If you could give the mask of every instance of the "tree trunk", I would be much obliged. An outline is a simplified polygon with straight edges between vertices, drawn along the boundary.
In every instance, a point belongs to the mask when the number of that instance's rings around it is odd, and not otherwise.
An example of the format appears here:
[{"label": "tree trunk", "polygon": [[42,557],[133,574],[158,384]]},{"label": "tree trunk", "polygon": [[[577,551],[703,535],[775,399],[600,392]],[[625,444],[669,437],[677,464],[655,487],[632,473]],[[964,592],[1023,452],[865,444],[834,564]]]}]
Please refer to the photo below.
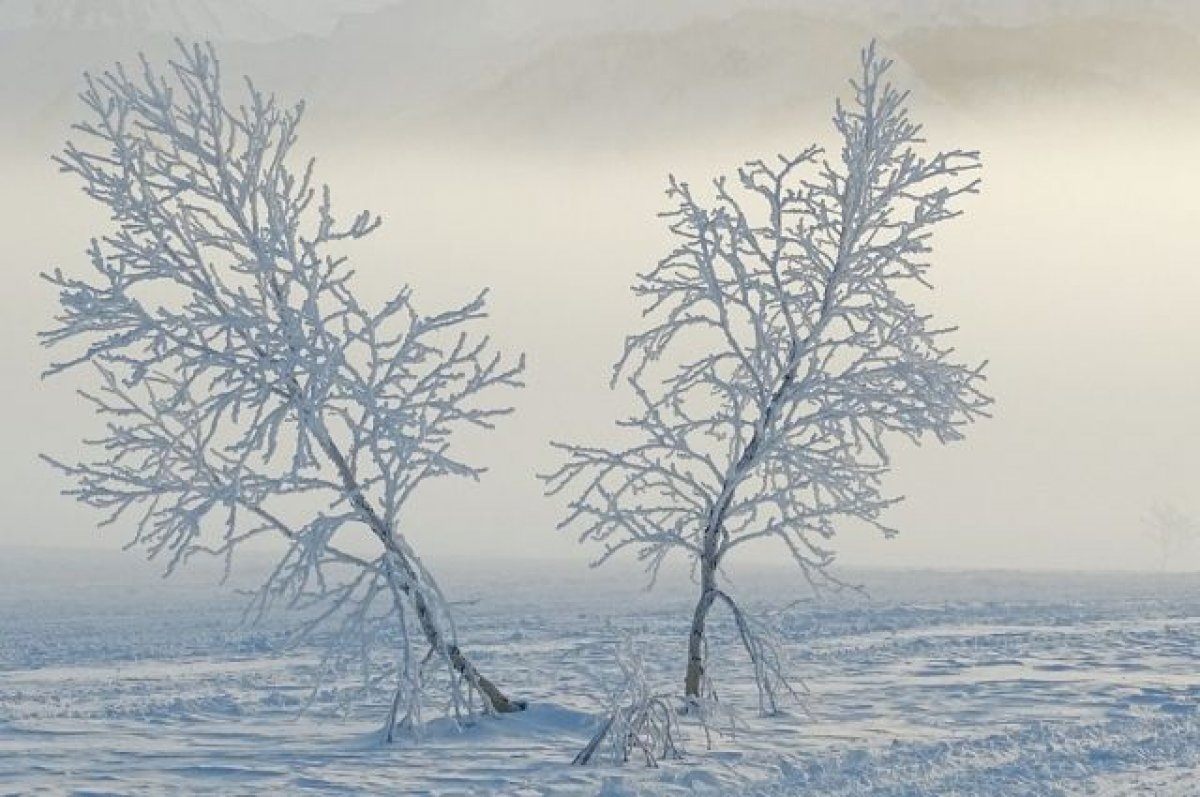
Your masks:
[{"label": "tree trunk", "polygon": [[[457,644],[448,643],[431,610],[421,589],[416,586],[419,576],[403,552],[391,539],[390,535],[380,535],[380,539],[395,558],[406,579],[397,585],[413,602],[419,624],[426,639],[431,648],[446,655],[455,671],[466,679],[469,684],[477,689],[484,703],[486,712],[498,714],[518,712],[528,707],[526,701],[515,701],[508,698],[487,678],[480,673],[473,664],[461,651]],[[376,517],[372,509],[371,516]]]},{"label": "tree trunk", "polygon": [[403,549],[395,541],[388,525],[366,498],[346,459],[324,426],[314,425],[317,442],[335,466],[351,504],[387,551],[391,554],[402,571],[403,579],[396,586],[412,600],[421,629],[431,648],[447,656],[454,670],[479,691],[487,713],[501,714],[522,711],[527,707],[527,702],[510,700],[466,658],[456,644],[447,642],[443,632],[430,609],[423,591],[418,587],[419,575]]},{"label": "tree trunk", "polygon": [[691,698],[700,698],[705,674],[705,649],[704,638],[707,616],[717,596],[715,580],[715,568],[705,563],[702,567],[701,591],[694,613],[688,648],[688,659],[685,682],[685,696]]},{"label": "tree trunk", "polygon": [[[716,585],[717,566],[724,552],[720,543],[725,516],[733,500],[735,492],[745,474],[755,467],[764,436],[771,427],[785,400],[788,391],[795,382],[800,362],[794,340],[789,355],[789,365],[768,403],[750,439],[722,483],[722,489],[711,510],[702,537],[703,546],[700,557],[701,579],[701,592],[694,614],[688,649],[688,662],[685,680],[685,697],[700,698],[705,669],[704,652],[704,635],[707,616],[715,599],[722,595]],[[728,596],[724,596],[734,611],[738,611]],[[739,619],[739,628],[744,622]]]}]

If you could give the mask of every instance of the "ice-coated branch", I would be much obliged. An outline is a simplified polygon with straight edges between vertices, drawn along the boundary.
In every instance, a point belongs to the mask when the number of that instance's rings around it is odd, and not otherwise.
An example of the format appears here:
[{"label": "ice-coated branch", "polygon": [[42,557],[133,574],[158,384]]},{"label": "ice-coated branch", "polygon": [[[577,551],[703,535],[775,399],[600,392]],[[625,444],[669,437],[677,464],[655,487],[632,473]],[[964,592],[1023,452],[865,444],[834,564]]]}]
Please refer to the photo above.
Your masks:
[{"label": "ice-coated branch", "polygon": [[[488,428],[511,409],[495,397],[500,389],[520,386],[524,360],[503,357],[478,329],[486,317],[485,292],[462,305],[431,315],[419,312],[407,287],[376,308],[361,304],[352,291],[353,273],[340,248],[375,231],[380,219],[364,211],[343,222],[334,216],[330,189],[316,183],[313,160],[297,164],[293,151],[304,106],[285,106],[247,82],[243,105],[228,104],[213,48],[180,44],[179,55],[162,74],[144,57],[135,71],[119,66],[87,80],[81,98],[89,114],[55,162],[111,213],[111,229],[89,246],[86,276],[54,271],[44,276],[60,295],[55,325],[42,334],[43,344],[67,353],[47,373],[90,368],[99,386],[83,393],[105,425],[79,463],[50,460],[72,480],[67,494],[106,513],[104,522],[132,524],[135,544],[168,558],[169,570],[199,552],[231,557],[250,538],[274,534],[289,546],[256,602],[260,610],[277,601],[324,604],[314,617],[342,624],[347,637],[368,638],[370,625],[385,622],[401,638],[394,712],[417,713],[421,676],[413,662],[408,630],[415,627],[435,658],[448,667],[456,712],[478,695],[486,712],[515,708],[459,651],[447,602],[401,532],[403,508],[424,482],[444,477],[478,478],[484,470],[456,455],[453,436],[467,427]],[[358,555],[365,541],[374,546],[375,556]]]},{"label": "ice-coated branch", "polygon": [[837,104],[833,121],[842,145],[833,158],[817,147],[743,165],[732,177],[717,178],[708,197],[672,176],[666,194],[673,207],[662,215],[675,239],[673,251],[636,279],[632,290],[644,303],[645,326],[627,338],[613,375],[613,386],[629,385],[640,411],[620,424],[627,443],[613,448],[559,443],[562,465],[544,477],[549,493],[567,495],[568,512],[561,525],[603,545],[601,561],[626,548],[635,549],[653,573],[673,551],[694,560],[701,582],[687,693],[698,696],[704,616],[718,596],[717,571],[725,554],[751,541],[776,540],[813,583],[834,582],[825,570],[834,558],[829,542],[842,522],[856,519],[891,535],[883,513],[899,499],[883,493],[882,479],[891,467],[887,452],[891,438],[958,440],[968,424],[985,415],[991,399],[983,392],[983,367],[956,362],[949,329],[937,326],[914,302],[928,287],[932,229],[959,214],[958,201],[979,188],[977,152],[957,150],[923,154],[922,128],[908,117],[907,95],[887,81],[891,63],[871,46],[864,51],[849,101]]},{"label": "ice-coated branch", "polygon": [[625,637],[616,646],[616,661],[621,673],[621,682],[608,699],[604,717],[588,742],[572,761],[573,765],[586,766],[596,764],[622,765],[628,763],[632,756],[639,754],[647,767],[656,767],[663,758],[680,758],[683,753],[680,722],[670,694],[653,691],[649,684],[642,655],[631,637]]}]

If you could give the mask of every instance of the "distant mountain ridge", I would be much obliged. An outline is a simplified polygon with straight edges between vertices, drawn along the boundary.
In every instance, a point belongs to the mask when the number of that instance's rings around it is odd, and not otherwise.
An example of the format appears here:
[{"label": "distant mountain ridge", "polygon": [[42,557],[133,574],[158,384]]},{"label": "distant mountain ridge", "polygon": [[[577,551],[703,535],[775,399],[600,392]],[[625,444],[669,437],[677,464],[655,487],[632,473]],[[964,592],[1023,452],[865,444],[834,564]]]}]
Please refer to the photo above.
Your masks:
[{"label": "distant mountain ridge", "polygon": [[567,146],[632,148],[665,145],[696,133],[726,136],[790,125],[814,102],[824,109],[854,66],[855,51],[873,37],[898,60],[905,81],[924,101],[969,112],[996,100],[1019,102],[1100,93],[1111,101],[1190,105],[1200,96],[1200,3],[1135,0],[687,0],[572,2],[559,0],[0,0],[0,106],[0,139],[25,142],[42,152],[60,140],[74,112],[80,74],[145,51],[157,59],[171,52],[173,36],[216,41],[232,74],[246,73],[286,98],[310,101],[309,130],[323,127],[351,140],[446,142],[448,135],[474,146]]},{"label": "distant mountain ridge", "polygon": [[703,18],[728,17],[747,10],[793,11],[816,17],[841,19],[873,27],[885,35],[903,29],[971,25],[1018,26],[1080,16],[1159,20],[1194,30],[1200,29],[1200,4],[1184,0],[654,0],[606,0],[602,2],[559,0],[0,0],[0,31],[35,28],[62,30],[121,29],[200,36],[220,36],[231,40],[270,41],[297,35],[331,35],[348,15],[375,12],[388,7],[401,7],[404,18],[437,25],[437,19],[472,19],[482,27],[579,35],[609,31],[679,27]]}]

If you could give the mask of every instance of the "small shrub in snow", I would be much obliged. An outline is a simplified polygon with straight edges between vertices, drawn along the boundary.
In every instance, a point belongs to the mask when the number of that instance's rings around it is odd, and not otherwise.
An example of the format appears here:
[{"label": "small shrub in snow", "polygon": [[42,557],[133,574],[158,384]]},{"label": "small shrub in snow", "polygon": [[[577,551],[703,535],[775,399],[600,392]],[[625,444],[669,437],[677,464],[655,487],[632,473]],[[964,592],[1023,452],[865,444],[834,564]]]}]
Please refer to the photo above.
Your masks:
[{"label": "small shrub in snow", "polygon": [[620,765],[627,763],[633,757],[641,758],[647,766],[657,766],[658,761],[670,757],[680,757],[682,753],[680,726],[674,703],[675,697],[669,693],[653,691],[648,684],[643,657],[630,637],[625,637],[617,646],[617,662],[622,674],[621,686],[610,696],[605,718],[586,746],[575,757],[572,763],[578,765],[601,763]]}]

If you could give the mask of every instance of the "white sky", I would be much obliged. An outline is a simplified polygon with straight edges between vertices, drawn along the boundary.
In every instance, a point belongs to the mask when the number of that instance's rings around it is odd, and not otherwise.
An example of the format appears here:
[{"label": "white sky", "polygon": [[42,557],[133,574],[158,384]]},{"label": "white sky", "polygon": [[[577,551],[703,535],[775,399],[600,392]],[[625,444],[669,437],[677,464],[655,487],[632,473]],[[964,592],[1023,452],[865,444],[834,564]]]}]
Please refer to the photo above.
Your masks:
[{"label": "white sky", "polygon": [[[229,45],[230,60],[254,67],[259,84],[310,97],[310,133],[302,145],[320,156],[320,172],[345,208],[364,205],[384,214],[386,225],[373,241],[351,252],[369,296],[410,281],[427,308],[491,285],[495,338],[529,356],[529,388],[515,398],[518,413],[499,432],[467,443],[494,471],[479,485],[448,482],[422,496],[410,517],[413,541],[431,558],[467,555],[585,560],[593,553],[553,530],[561,507],[543,496],[533,474],[553,464],[550,438],[604,439],[620,401],[606,391],[608,367],[637,312],[627,288],[636,271],[665,252],[660,193],[668,170],[699,182],[743,159],[828,139],[828,112],[840,77],[849,75],[870,16],[819,23],[799,12],[764,19],[733,15],[734,6],[706,3],[707,14],[731,18],[715,23],[680,12],[623,32],[611,15],[538,28],[526,2],[516,33],[497,24],[494,4],[461,4],[451,22],[436,19],[437,5],[405,4],[423,26],[466,43],[451,57],[429,52],[407,57],[408,85],[386,74],[384,48],[403,14],[378,18],[320,43],[323,61],[306,75],[287,41],[277,49]],[[1200,63],[1187,54],[1193,28],[1162,24],[1160,16],[1108,24],[1070,12],[1051,20],[1005,20],[1005,29],[955,21],[927,37],[905,34],[891,17],[883,48],[898,56],[934,145],[980,148],[985,158],[985,192],[935,241],[934,291],[926,298],[938,317],[961,326],[959,341],[965,359],[989,359],[996,418],[975,426],[965,443],[900,451],[891,485],[910,499],[890,517],[902,536],[889,542],[849,527],[837,541],[847,564],[937,567],[1136,568],[1158,566],[1140,520],[1158,500],[1200,515],[1200,153],[1195,146]],[[0,88],[9,108],[0,129],[11,143],[0,157],[7,274],[0,359],[8,388],[0,396],[4,445],[0,546],[118,547],[127,536],[115,529],[98,534],[94,515],[55,494],[63,484],[36,456],[39,451],[70,455],[92,420],[65,380],[39,382],[46,355],[33,342],[55,299],[35,274],[46,267],[81,268],[88,237],[103,230],[103,218],[46,162],[71,115],[69,75],[139,41],[137,33],[98,39],[95,50],[79,52],[70,33],[36,28],[7,33],[2,45],[40,54],[22,80]],[[421,32],[397,26],[394,39],[415,41]],[[976,7],[946,0],[939,7],[964,12]],[[1200,549],[1177,567],[1200,566]]]}]

